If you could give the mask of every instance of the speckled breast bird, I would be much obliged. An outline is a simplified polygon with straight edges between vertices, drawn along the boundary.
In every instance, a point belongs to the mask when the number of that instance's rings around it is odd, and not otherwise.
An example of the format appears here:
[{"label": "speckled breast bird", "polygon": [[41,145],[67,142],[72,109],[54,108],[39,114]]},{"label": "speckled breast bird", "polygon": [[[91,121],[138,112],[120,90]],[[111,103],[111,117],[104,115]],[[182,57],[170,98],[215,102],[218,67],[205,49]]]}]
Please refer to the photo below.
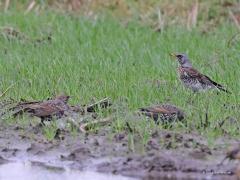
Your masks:
[{"label": "speckled breast bird", "polygon": [[220,84],[217,83],[212,80],[207,76],[199,72],[198,70],[194,69],[186,54],[175,54],[173,53],[169,55],[176,57],[175,58],[178,60],[179,64],[178,71],[179,77],[182,82],[185,86],[185,87],[189,88],[194,92],[195,92],[212,89],[217,89],[221,91],[223,91],[227,93],[230,93],[225,87]]},{"label": "speckled breast bird", "polygon": [[27,102],[19,103],[15,108],[19,110],[13,114],[15,116],[24,112],[26,112],[34,116],[41,118],[41,120],[42,124],[45,120],[50,120],[54,117],[61,118],[64,114],[65,111],[69,110],[70,107],[69,107],[67,103],[70,97],[65,95],[62,95],[58,96],[53,99],[48,100],[40,102]]},{"label": "speckled breast bird", "polygon": [[172,122],[176,120],[183,120],[185,115],[183,111],[177,107],[173,105],[167,104],[158,104],[160,105],[155,105],[150,107],[142,108],[139,109],[141,114],[142,114],[154,119],[155,122],[159,123],[159,121],[166,122]]}]

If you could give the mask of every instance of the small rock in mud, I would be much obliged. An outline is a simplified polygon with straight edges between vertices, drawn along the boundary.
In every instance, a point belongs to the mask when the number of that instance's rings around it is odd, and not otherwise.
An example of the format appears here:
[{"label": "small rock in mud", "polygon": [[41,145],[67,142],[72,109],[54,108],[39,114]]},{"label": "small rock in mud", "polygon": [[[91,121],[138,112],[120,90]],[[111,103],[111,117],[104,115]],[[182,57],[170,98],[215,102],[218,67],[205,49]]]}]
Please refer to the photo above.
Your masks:
[{"label": "small rock in mud", "polygon": [[17,131],[19,130],[23,130],[24,128],[18,125],[13,128],[13,129]]},{"label": "small rock in mud", "polygon": [[164,137],[164,138],[168,139],[172,137],[172,134],[171,133],[167,133]]},{"label": "small rock in mud", "polygon": [[206,152],[198,151],[200,150],[197,150],[190,152],[189,155],[194,158],[197,159],[206,159],[208,154]]},{"label": "small rock in mud", "polygon": [[119,133],[114,135],[114,140],[115,138],[116,142],[122,141],[126,136],[126,134],[124,133]]},{"label": "small rock in mud", "polygon": [[159,150],[160,146],[155,139],[151,139],[147,142],[146,149],[149,150],[153,150],[151,149],[158,150]]},{"label": "small rock in mud", "polygon": [[146,167],[144,168],[149,168],[153,166],[154,166],[156,170],[161,171],[175,171],[179,168],[177,168],[175,163],[174,161],[167,158],[159,157],[154,157],[154,158],[144,161],[143,164]]},{"label": "small rock in mud", "polygon": [[10,148],[3,148],[2,151],[4,154],[4,155],[8,157],[15,156],[16,154],[19,150],[20,149],[12,148],[14,149]]},{"label": "small rock in mud", "polygon": [[61,172],[65,170],[63,167],[61,167],[49,165],[47,163],[43,162],[35,161],[31,161],[31,165],[34,166],[38,166],[43,167],[49,170],[56,171],[60,171]]},{"label": "small rock in mud", "polygon": [[68,155],[66,156],[62,155],[61,158],[63,160],[78,161],[80,161],[86,158],[92,157],[91,156],[91,152],[89,148],[85,147],[82,147],[78,148],[74,150]]},{"label": "small rock in mud", "polygon": [[0,157],[0,165],[3,164],[4,164],[9,162],[10,161],[6,159],[1,156]]},{"label": "small rock in mud", "polygon": [[45,154],[45,151],[49,150],[49,147],[46,145],[38,143],[31,143],[30,145],[26,150],[26,152],[30,153],[34,155],[41,155]]},{"label": "small rock in mud", "polygon": [[90,144],[92,144],[94,146],[99,146],[100,144],[98,140],[98,139],[95,138],[90,140]]},{"label": "small rock in mud", "polygon": [[159,132],[157,131],[155,131],[151,134],[152,138],[156,138],[159,137]]}]

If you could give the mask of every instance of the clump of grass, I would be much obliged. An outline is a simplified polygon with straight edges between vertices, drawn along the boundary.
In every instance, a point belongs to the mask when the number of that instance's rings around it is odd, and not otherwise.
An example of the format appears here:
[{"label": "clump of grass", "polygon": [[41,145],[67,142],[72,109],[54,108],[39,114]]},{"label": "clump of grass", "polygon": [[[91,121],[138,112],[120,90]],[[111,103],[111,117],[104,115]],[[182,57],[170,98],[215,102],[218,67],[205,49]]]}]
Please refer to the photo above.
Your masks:
[{"label": "clump of grass", "polygon": [[53,10],[65,13],[67,12],[76,15],[84,15],[93,18],[95,18],[103,14],[111,16],[124,21],[136,20],[146,25],[150,25],[156,29],[161,30],[173,24],[179,24],[187,26],[189,25],[189,20],[194,16],[191,12],[194,6],[198,8],[196,16],[196,23],[193,23],[193,27],[196,25],[201,28],[206,32],[210,29],[213,29],[224,21],[231,19],[231,15],[229,18],[229,12],[233,12],[233,18],[237,14],[235,18],[238,22],[238,15],[239,11],[238,6],[239,2],[236,0],[225,1],[213,0],[210,1],[206,0],[199,1],[179,0],[160,0],[139,1],[131,0],[96,0],[92,1],[76,0],[67,0],[63,1],[55,0],[27,1],[8,0],[0,4],[0,8],[7,12],[10,10],[22,10],[26,14],[30,12],[34,12],[38,14],[44,14],[46,10]]},{"label": "clump of grass", "polygon": [[183,24],[187,26],[191,15],[191,11],[194,6],[198,3],[199,10],[197,14],[197,23],[201,28],[201,25],[207,26],[206,30],[210,27],[215,25],[222,21],[229,20],[229,10],[235,13],[239,13],[238,4],[239,2],[236,0],[221,1],[217,0],[208,1],[208,0],[197,1],[181,0],[172,0],[174,1],[164,0],[135,1],[133,0],[97,0],[93,1],[79,0],[71,0],[61,1],[57,0],[27,1],[10,0],[0,4],[0,8],[5,10],[6,13],[9,10],[21,10],[25,12],[25,13],[34,12],[39,14],[44,13],[44,10],[53,10],[65,12],[69,12],[73,14],[80,14],[94,18],[102,14],[108,14],[124,21],[128,21],[134,19],[146,24],[153,26],[168,26],[174,24]]},{"label": "clump of grass", "polygon": [[46,138],[47,140],[52,141],[55,137],[58,129],[56,121],[51,121],[48,125],[44,126],[42,130],[43,130],[43,134]]}]

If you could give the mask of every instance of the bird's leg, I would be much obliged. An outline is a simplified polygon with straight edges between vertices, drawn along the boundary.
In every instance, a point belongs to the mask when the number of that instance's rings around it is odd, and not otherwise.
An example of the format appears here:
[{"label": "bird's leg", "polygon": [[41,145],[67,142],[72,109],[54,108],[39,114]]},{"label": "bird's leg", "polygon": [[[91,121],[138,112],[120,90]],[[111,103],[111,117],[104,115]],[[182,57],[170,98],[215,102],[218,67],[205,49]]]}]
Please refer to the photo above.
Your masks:
[{"label": "bird's leg", "polygon": [[210,124],[208,115],[209,111],[208,113],[209,108],[209,104],[206,105],[205,114],[205,124],[204,128],[206,128],[210,126]]},{"label": "bird's leg", "polygon": [[39,124],[40,127],[42,127],[46,125],[44,121],[47,120],[43,117],[41,117],[41,122]]},{"label": "bird's leg", "polygon": [[45,126],[44,120],[45,120],[42,116],[41,118],[41,122],[39,123],[35,126],[33,128],[35,131],[35,133],[38,133],[40,130],[41,129]]}]

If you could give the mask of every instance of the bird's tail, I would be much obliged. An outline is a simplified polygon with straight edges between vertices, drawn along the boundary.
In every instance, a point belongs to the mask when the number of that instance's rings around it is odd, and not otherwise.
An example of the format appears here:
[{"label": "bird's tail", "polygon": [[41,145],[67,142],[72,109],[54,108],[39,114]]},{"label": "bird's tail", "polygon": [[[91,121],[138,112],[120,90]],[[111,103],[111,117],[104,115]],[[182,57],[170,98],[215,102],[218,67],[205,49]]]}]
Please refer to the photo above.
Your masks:
[{"label": "bird's tail", "polygon": [[208,77],[207,76],[208,80],[210,80],[213,85],[220,90],[225,92],[229,94],[233,94],[229,91],[223,86],[222,85],[215,82]]},{"label": "bird's tail", "polygon": [[232,92],[231,92],[221,85],[215,85],[218,89],[229,94],[232,94]]}]

